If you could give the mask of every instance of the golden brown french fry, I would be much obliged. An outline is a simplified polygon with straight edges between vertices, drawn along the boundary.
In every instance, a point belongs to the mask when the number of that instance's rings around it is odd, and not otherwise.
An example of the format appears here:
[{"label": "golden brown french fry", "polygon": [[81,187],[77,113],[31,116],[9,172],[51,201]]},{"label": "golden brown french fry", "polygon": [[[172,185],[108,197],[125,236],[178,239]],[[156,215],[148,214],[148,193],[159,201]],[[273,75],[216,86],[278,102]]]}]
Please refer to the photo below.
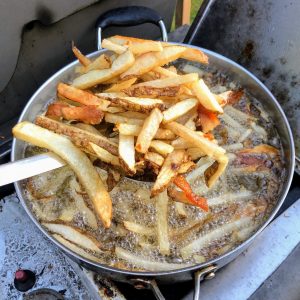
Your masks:
[{"label": "golden brown french fry", "polygon": [[33,144],[40,147],[49,149],[58,155],[67,162],[74,171],[90,198],[97,215],[102,221],[105,227],[109,227],[111,222],[112,212],[112,205],[110,197],[103,184],[99,176],[87,156],[76,147],[72,143],[68,138],[54,133],[46,129],[40,127],[29,122],[22,122],[13,127],[13,133],[15,137],[22,140]]},{"label": "golden brown french fry", "polygon": [[161,167],[162,166],[164,161],[164,157],[157,153],[148,151],[145,155],[144,157],[146,161],[148,161],[158,167]]},{"label": "golden brown french fry", "polygon": [[65,124],[46,117],[41,115],[36,118],[36,124],[51,131],[54,131],[55,133],[68,136],[77,147],[82,148],[89,149],[89,141],[107,150],[112,154],[117,155],[118,153],[118,145],[110,141],[105,137],[99,134],[95,134],[85,130],[80,129],[80,128]]},{"label": "golden brown french fry", "polygon": [[73,43],[72,48],[72,50],[74,54],[79,61],[83,66],[87,66],[91,63],[90,59],[88,59],[85,55],[84,56],[81,52]]},{"label": "golden brown french fry", "polygon": [[[104,95],[104,98],[111,101],[111,105],[114,106],[120,106],[128,110],[140,112],[144,112],[146,113],[152,111],[152,109],[157,108],[161,109],[162,111],[164,108],[164,104],[162,100],[158,99],[143,98],[118,96],[110,95],[106,96]],[[104,94],[97,94],[99,95],[103,95]]]},{"label": "golden brown french fry", "polygon": [[157,195],[156,198],[156,218],[157,222],[156,233],[158,238],[158,242],[159,252],[164,255],[169,255],[170,253],[170,246],[168,234],[168,203],[169,197],[168,199],[167,191],[163,191],[163,192]]},{"label": "golden brown french fry", "polygon": [[137,78],[130,78],[130,79],[123,81],[118,82],[114,84],[114,85],[104,91],[107,93],[114,92],[121,92],[125,89],[127,89],[133,85],[136,82]]},{"label": "golden brown french fry", "polygon": [[154,184],[151,190],[151,195],[153,196],[157,195],[166,189],[170,183],[177,174],[181,164],[183,163],[186,158],[186,154],[184,150],[175,150],[167,156]]},{"label": "golden brown french fry", "polygon": [[187,60],[199,62],[204,64],[208,64],[208,59],[207,55],[204,54],[201,50],[192,48],[186,48],[186,49],[181,56],[181,58],[183,58]]},{"label": "golden brown french fry", "polygon": [[155,151],[164,156],[166,156],[170,153],[173,152],[174,148],[174,147],[167,143],[159,140],[152,140],[150,146],[150,148],[154,149]]},{"label": "golden brown french fry", "polygon": [[108,107],[106,111],[109,113],[115,114],[116,113],[121,113],[125,111],[125,109],[121,107],[111,106],[109,107]]},{"label": "golden brown french fry", "polygon": [[122,46],[114,43],[111,41],[107,39],[103,39],[101,44],[102,48],[104,48],[114,52],[118,54],[121,54],[125,52],[126,50],[127,52],[127,47]]},{"label": "golden brown french fry", "polygon": [[174,203],[175,209],[177,213],[180,217],[185,217],[183,218],[187,217],[187,213],[185,208],[184,203],[176,202]]},{"label": "golden brown french fry", "polygon": [[179,102],[175,104],[163,112],[163,123],[167,123],[172,121],[187,113],[188,112],[192,109],[197,106],[198,102],[198,100],[194,98],[190,98]]},{"label": "golden brown french fry", "polygon": [[120,166],[119,159],[117,156],[113,155],[106,150],[93,143],[89,142],[91,143],[89,143],[91,147],[99,159],[105,162],[116,166]]},{"label": "golden brown french fry", "polygon": [[163,118],[163,116],[161,112],[158,108],[154,108],[149,116],[144,121],[142,129],[137,138],[136,145],[135,147],[138,152],[142,153],[146,153],[150,146],[151,141],[155,136],[159,127],[160,124]]},{"label": "golden brown french fry", "polygon": [[[142,126],[129,124],[119,123],[118,124],[117,122],[116,127],[120,134],[129,135],[138,136],[141,130],[142,130]],[[165,129],[159,128],[156,133],[155,136],[156,139],[167,140],[172,140],[175,138],[175,134],[171,131],[167,129]]]},{"label": "golden brown french fry", "polygon": [[170,97],[172,101],[175,101],[173,97],[177,97],[179,95],[181,87],[180,86],[176,86],[159,88],[147,86],[131,86],[133,87],[123,90],[126,94],[130,96],[141,97],[149,97],[153,98],[162,97]]},{"label": "golden brown french fry", "polygon": [[172,122],[165,124],[166,128],[171,130],[172,131],[177,135],[181,137],[187,141],[191,143],[196,147],[200,148],[205,154],[216,159],[224,155],[226,151],[217,145],[206,138],[201,136],[194,131],[176,122]]},{"label": "golden brown french fry", "polygon": [[144,121],[145,120],[140,119],[136,119],[124,117],[120,115],[117,114],[105,113],[105,121],[109,123],[114,123],[114,124],[118,123],[122,123],[134,125],[143,125]]},{"label": "golden brown french fry", "polygon": [[111,67],[111,61],[108,55],[103,54],[99,56],[96,59],[86,66],[78,66],[75,68],[75,72],[83,74],[89,72],[89,71],[98,69],[99,70],[103,69],[107,69]]},{"label": "golden brown french fry", "polygon": [[136,58],[135,63],[126,71],[121,75],[122,79],[140,76],[141,75],[150,71],[155,67],[164,65],[180,57],[185,50],[185,48],[180,46],[171,46],[166,48],[160,52],[151,52],[143,54]]},{"label": "golden brown french fry", "polygon": [[116,76],[117,76],[125,71],[133,65],[135,60],[133,55],[130,51],[126,51],[114,60],[110,69],[97,70],[93,70],[74,79],[73,83],[72,85],[78,88],[82,89],[86,89],[93,86],[104,82]]},{"label": "golden brown french fry", "polygon": [[60,235],[56,234],[53,234],[53,237],[66,247],[76,253],[83,257],[99,263],[101,263],[101,260],[98,258],[85,251],[80,247],[79,247],[72,243],[67,240]]},{"label": "golden brown french fry", "polygon": [[110,103],[109,101],[102,99],[89,92],[81,90],[63,83],[59,83],[57,87],[57,90],[58,94],[73,101],[80,103],[84,105],[94,105],[105,111],[106,111]]},{"label": "golden brown french fry", "polygon": [[135,162],[135,157],[134,140],[134,136],[125,135],[119,134],[119,156],[120,162],[124,169],[131,174],[135,174],[136,173]]},{"label": "golden brown french fry", "polygon": [[216,99],[202,79],[198,81],[193,83],[192,85],[192,89],[195,95],[198,99],[201,104],[202,105],[207,109],[213,111],[220,112],[218,113],[223,113],[223,109],[222,108]]},{"label": "golden brown french fry", "polygon": [[146,227],[146,226],[135,223],[134,222],[124,221],[123,223],[125,228],[128,230],[133,232],[139,234],[147,236],[154,236],[155,234],[155,229],[150,227]]},{"label": "golden brown french fry", "polygon": [[84,232],[78,228],[68,225],[53,223],[49,223],[43,222],[42,225],[47,228],[50,232],[61,235],[64,238],[82,247],[98,253],[102,253],[103,252],[99,249],[100,247],[100,243],[92,236],[86,232]]}]

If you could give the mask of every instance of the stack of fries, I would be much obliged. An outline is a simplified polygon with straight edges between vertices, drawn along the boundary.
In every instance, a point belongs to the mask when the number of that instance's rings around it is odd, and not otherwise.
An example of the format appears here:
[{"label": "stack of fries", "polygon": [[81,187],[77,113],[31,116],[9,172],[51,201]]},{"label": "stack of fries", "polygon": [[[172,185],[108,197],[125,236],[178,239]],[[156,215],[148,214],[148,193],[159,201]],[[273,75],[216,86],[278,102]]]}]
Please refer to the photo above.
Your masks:
[{"label": "stack of fries", "polygon": [[171,62],[181,58],[204,64],[208,63],[208,57],[199,50],[161,42],[118,36],[102,40],[102,47],[112,51],[112,55],[102,54],[93,61],[86,57],[73,45],[73,51],[81,65],[75,69],[79,75],[71,84],[59,83],[57,89],[57,100],[48,106],[46,113],[36,118],[36,125],[25,122],[16,125],[13,132],[16,137],[54,152],[58,154],[70,164],[91,199],[96,213],[106,227],[110,226],[112,215],[112,206],[109,194],[92,164],[97,158],[111,170],[125,176],[136,176],[152,174],[156,177],[151,193],[152,197],[167,191],[172,200],[198,206],[207,210],[207,205],[204,199],[193,193],[183,175],[196,167],[195,161],[204,156],[212,157],[216,162],[205,173],[206,183],[210,188],[218,179],[228,164],[228,159],[223,148],[219,147],[212,133],[213,129],[220,124],[219,118],[228,99],[231,91],[218,95],[213,94],[197,73],[181,74]]}]

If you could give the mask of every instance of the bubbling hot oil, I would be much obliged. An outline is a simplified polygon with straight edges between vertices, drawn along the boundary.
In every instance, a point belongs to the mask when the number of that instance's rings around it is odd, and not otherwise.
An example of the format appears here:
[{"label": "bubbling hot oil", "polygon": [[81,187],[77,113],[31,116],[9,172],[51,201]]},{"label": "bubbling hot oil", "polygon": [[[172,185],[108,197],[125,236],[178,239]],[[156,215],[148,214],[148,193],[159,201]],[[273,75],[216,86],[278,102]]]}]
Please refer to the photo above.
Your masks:
[{"label": "bubbling hot oil", "polygon": [[[259,102],[246,92],[240,101],[231,107],[244,114],[234,114],[227,109],[228,115],[242,126],[243,131],[222,119],[221,125],[216,128],[213,133],[221,146],[228,146],[242,143],[242,148],[249,148],[261,144],[269,144],[280,150],[281,156],[274,162],[269,162],[270,166],[253,172],[246,172],[239,166],[234,163],[237,155],[235,149],[227,151],[230,161],[226,170],[213,188],[207,189],[203,172],[193,177],[193,170],[187,177],[194,191],[199,194],[209,199],[228,199],[219,204],[211,206],[209,214],[196,207],[184,205],[185,217],[179,214],[172,199],[168,203],[168,230],[170,245],[170,255],[162,255],[159,251],[157,239],[156,208],[156,198],[150,198],[151,183],[135,181],[124,177],[110,193],[113,204],[113,215],[112,224],[109,229],[104,229],[99,221],[99,229],[91,229],[80,211],[76,211],[76,207],[69,191],[69,183],[74,174],[70,168],[66,167],[37,176],[26,182],[26,197],[37,218],[41,221],[56,221],[62,213],[74,211],[73,217],[65,223],[83,229],[94,236],[102,245],[103,254],[94,253],[104,264],[130,270],[141,270],[141,267],[131,264],[119,259],[114,253],[115,246],[120,247],[146,260],[173,263],[188,263],[193,264],[205,261],[221,255],[235,247],[261,226],[276,204],[277,196],[281,189],[280,180],[284,173],[281,143],[278,135],[270,118]],[[238,238],[238,232],[227,232],[220,238],[210,241],[203,247],[186,259],[181,256],[180,250],[196,239],[210,233],[223,225],[227,224],[249,211],[252,207],[252,226],[249,232]],[[216,71],[209,72],[201,70],[205,81],[215,93],[221,92],[229,89],[239,89],[238,85],[222,74]],[[153,235],[144,235],[131,232],[124,227],[124,220],[142,225],[153,230]],[[246,190],[252,196],[233,199],[231,195],[236,195]],[[37,149],[33,147],[29,147],[27,152],[31,155],[36,153]],[[93,208],[87,196],[83,195],[88,207]],[[246,130],[249,133],[242,142],[241,137]],[[224,133],[227,137],[225,143]],[[200,158],[198,165],[202,162]]]}]

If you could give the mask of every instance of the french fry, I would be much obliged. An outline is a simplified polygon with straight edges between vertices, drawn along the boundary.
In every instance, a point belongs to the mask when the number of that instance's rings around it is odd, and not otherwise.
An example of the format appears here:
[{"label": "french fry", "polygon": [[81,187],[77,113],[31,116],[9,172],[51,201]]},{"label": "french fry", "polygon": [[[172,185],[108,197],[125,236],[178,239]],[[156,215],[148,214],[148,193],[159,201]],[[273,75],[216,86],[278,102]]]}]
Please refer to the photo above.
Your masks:
[{"label": "french fry", "polygon": [[146,161],[149,161],[150,163],[155,165],[155,167],[160,167],[162,166],[164,161],[164,157],[157,153],[148,151],[145,155],[144,157]]},{"label": "french fry", "polygon": [[184,163],[180,166],[180,167],[178,171],[179,174],[185,174],[196,168],[196,164],[192,161],[188,161]]},{"label": "french fry", "polygon": [[[138,136],[141,130],[142,130],[142,126],[136,125],[127,124],[123,123],[117,123],[116,126],[117,130],[122,134],[129,135]],[[156,133],[154,138],[164,140],[172,140],[175,138],[175,134],[171,131],[167,129],[165,129],[159,128]]]},{"label": "french fry", "polygon": [[152,109],[157,108],[161,109],[162,110],[164,109],[164,105],[163,101],[159,99],[141,98],[131,97],[114,96],[110,97],[105,97],[111,101],[111,105],[114,106],[120,106],[128,110],[140,112],[144,112],[146,113],[152,111]]},{"label": "french fry", "polygon": [[195,107],[196,107],[198,103],[197,99],[191,98],[179,102],[175,104],[163,112],[163,123],[171,122],[172,121],[176,119],[185,114]]},{"label": "french fry", "polygon": [[102,99],[89,92],[81,90],[63,83],[59,83],[57,89],[58,94],[73,101],[80,103],[84,105],[92,105],[97,106],[101,109],[105,111],[106,111],[110,103],[109,101]]},{"label": "french fry", "polygon": [[137,78],[130,78],[130,79],[116,83],[112,86],[104,91],[108,93],[113,92],[122,92],[124,90],[129,88],[136,82]]},{"label": "french fry", "polygon": [[118,123],[122,123],[134,125],[138,125],[142,126],[144,122],[144,120],[140,119],[128,118],[117,114],[105,113],[105,120],[106,122],[115,124]]},{"label": "french fry", "polygon": [[73,43],[72,48],[72,50],[74,54],[79,61],[83,66],[87,66],[91,63],[90,59],[88,59],[85,55],[84,56],[81,52]]},{"label": "french fry", "polygon": [[88,72],[92,70],[96,70],[107,69],[111,67],[111,61],[108,55],[102,54],[89,64],[86,66],[78,66],[75,68],[75,72],[83,74]]},{"label": "french fry", "polygon": [[138,112],[131,111],[127,111],[122,113],[121,113],[118,115],[128,118],[141,119],[143,120],[147,118],[148,116],[147,114]]},{"label": "french fry", "polygon": [[144,87],[146,86],[156,88],[162,88],[176,86],[183,84],[186,84],[196,82],[198,79],[198,74],[194,73],[190,73],[190,74],[183,75],[179,75],[175,77],[172,77],[150,81],[145,82],[134,85],[129,89],[133,89],[139,87]]},{"label": "french fry", "polygon": [[131,174],[136,174],[135,161],[134,138],[134,136],[119,134],[119,157],[121,165],[123,166],[125,170]]},{"label": "french fry", "polygon": [[116,113],[121,113],[125,111],[125,109],[121,107],[111,106],[109,107],[108,107],[106,111],[109,113],[115,114]]},{"label": "french fry", "polygon": [[143,124],[142,130],[140,132],[137,138],[135,149],[139,152],[142,153],[146,153],[150,146],[151,142],[151,141],[155,136],[159,127],[160,124],[163,118],[163,116],[160,110],[156,108],[154,109],[153,109],[150,115],[145,120]]},{"label": "french fry", "polygon": [[75,107],[67,106],[61,108],[62,115],[65,120],[77,120],[87,124],[93,124],[91,125],[99,124],[102,120],[104,116],[104,114],[101,110],[96,107],[98,106],[89,106]]},{"label": "french fry", "polygon": [[174,203],[175,209],[176,211],[179,216],[185,218],[187,217],[187,213],[185,208],[184,203],[176,202]]},{"label": "french fry", "polygon": [[161,192],[163,193],[159,193],[156,197],[156,229],[156,233],[158,238],[158,242],[159,252],[163,255],[169,255],[170,253],[170,246],[168,234],[168,196],[166,191]]},{"label": "french fry", "polygon": [[162,167],[161,168],[156,180],[151,190],[151,195],[153,196],[157,195],[165,190],[173,179],[178,173],[180,166],[184,161],[186,158],[186,154],[184,150],[175,150],[167,156]]},{"label": "french fry", "polygon": [[217,159],[217,166],[216,168],[212,168],[212,174],[205,176],[206,178],[206,183],[209,188],[213,186],[217,180],[222,174],[226,168],[228,164],[228,158],[225,154]]},{"label": "french fry", "polygon": [[193,83],[192,85],[192,89],[195,95],[198,99],[201,104],[202,105],[207,109],[211,111],[215,111],[220,113],[224,113],[222,108],[216,99],[202,79],[198,81]]},{"label": "french fry", "polygon": [[181,58],[192,61],[194,61],[205,64],[208,64],[208,58],[201,50],[192,48],[186,48],[186,49],[181,56]]},{"label": "french fry", "polygon": [[172,100],[174,100],[173,97],[177,97],[180,92],[180,86],[165,87],[159,88],[147,86],[133,86],[133,87],[126,89],[123,90],[126,94],[130,96],[141,97],[150,97],[154,98],[159,97],[171,97]]},{"label": "french fry", "polygon": [[97,215],[102,221],[105,227],[109,227],[111,222],[112,212],[112,203],[110,197],[103,184],[99,176],[90,161],[84,153],[80,151],[77,147],[73,145],[71,141],[65,137],[54,133],[46,129],[40,127],[29,122],[22,122],[13,127],[13,133],[15,137],[22,140],[33,144],[40,147],[46,148],[55,153],[68,163],[78,177],[92,202]]},{"label": "french fry", "polygon": [[200,148],[205,154],[216,159],[220,158],[218,157],[223,157],[226,151],[206,138],[201,136],[192,130],[176,122],[171,122],[166,124],[165,125],[166,128],[171,130],[172,131],[177,135],[181,137],[187,141],[191,143],[196,147]]},{"label": "french fry", "polygon": [[178,76],[177,73],[162,67],[157,67],[153,69],[153,71],[159,74],[163,78],[176,77]]},{"label": "french fry", "polygon": [[49,223],[43,222],[42,225],[48,229],[51,232],[55,234],[59,234],[60,235],[67,240],[76,244],[77,245],[86,249],[88,249],[97,253],[101,253],[103,252],[99,249],[100,247],[100,243],[92,236],[87,233],[82,231],[78,228],[68,225],[53,223]]},{"label": "french fry", "polygon": [[127,52],[127,47],[122,46],[114,43],[107,39],[103,39],[101,44],[102,48],[104,48],[114,52],[118,54],[121,54],[125,52],[126,50]]},{"label": "french fry", "polygon": [[87,206],[81,194],[78,193],[78,191],[81,191],[80,187],[75,178],[74,176],[70,181],[70,194],[75,203],[77,209],[82,215],[84,219],[84,222],[89,226],[94,229],[98,228],[97,220],[95,215],[91,209]]},{"label": "french fry", "polygon": [[160,52],[153,52],[145,53],[137,57],[133,65],[126,71],[121,75],[122,79],[140,76],[141,75],[150,71],[154,68],[160,66],[164,65],[180,57],[185,50],[185,48],[180,46],[172,46],[165,48]]},{"label": "french fry", "polygon": [[167,143],[159,140],[152,140],[150,144],[150,148],[154,149],[155,151],[164,156],[166,156],[170,153],[173,152],[174,148],[174,147]]},{"label": "french fry", "polygon": [[139,234],[147,236],[153,236],[155,235],[155,231],[154,228],[144,226],[133,222],[125,221],[123,223],[125,228],[128,230],[133,232]]},{"label": "french fry", "polygon": [[77,127],[81,129],[92,133],[97,135],[101,135],[100,133],[95,127],[88,124],[82,123],[77,123],[73,125],[71,125]]},{"label": "french fry", "polygon": [[91,147],[99,159],[105,162],[116,166],[120,166],[119,159],[117,156],[113,155],[106,150],[93,143],[89,142],[91,143],[89,143]]},{"label": "french fry", "polygon": [[80,128],[65,124],[46,117],[41,115],[36,118],[36,124],[40,126],[56,133],[68,136],[76,146],[80,148],[89,149],[89,141],[107,150],[112,154],[117,155],[118,153],[118,145],[110,141],[105,137],[99,134],[95,134],[85,130],[80,129]]},{"label": "french fry", "polygon": [[156,261],[146,259],[134,254],[131,252],[124,249],[120,247],[116,247],[115,252],[116,256],[120,259],[122,259],[131,264],[134,266],[150,271],[167,271],[179,269],[191,266],[190,264],[177,263],[171,263]]},{"label": "french fry", "polygon": [[201,157],[206,155],[200,148],[192,147],[193,148],[189,148],[186,150],[188,155],[189,155],[192,160],[196,160],[200,158]]},{"label": "french fry", "polygon": [[63,245],[69,249],[83,257],[95,262],[101,263],[101,260],[98,258],[85,251],[81,248],[70,242],[64,238],[60,235],[56,234],[52,234],[53,237],[57,240]]},{"label": "french fry", "polygon": [[97,70],[93,70],[74,79],[72,86],[82,89],[86,89],[96,85],[104,82],[116,76],[117,76],[125,71],[133,65],[135,60],[133,55],[130,51],[126,51],[113,61],[112,65],[110,69]]}]

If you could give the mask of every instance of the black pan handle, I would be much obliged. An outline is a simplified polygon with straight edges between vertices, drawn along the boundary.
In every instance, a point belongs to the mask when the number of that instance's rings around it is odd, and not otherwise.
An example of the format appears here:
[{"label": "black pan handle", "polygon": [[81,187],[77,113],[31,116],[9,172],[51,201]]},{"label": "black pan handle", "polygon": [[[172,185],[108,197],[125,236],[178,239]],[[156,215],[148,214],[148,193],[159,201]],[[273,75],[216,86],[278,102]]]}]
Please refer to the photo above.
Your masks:
[{"label": "black pan handle", "polygon": [[156,25],[160,28],[163,42],[167,42],[167,33],[166,28],[161,16],[154,10],[150,8],[142,6],[129,6],[127,7],[121,7],[114,9],[108,11],[102,14],[98,19],[96,23],[97,31],[97,46],[99,51],[101,48],[101,42],[102,30],[110,26],[134,26],[146,23],[151,23]]}]

